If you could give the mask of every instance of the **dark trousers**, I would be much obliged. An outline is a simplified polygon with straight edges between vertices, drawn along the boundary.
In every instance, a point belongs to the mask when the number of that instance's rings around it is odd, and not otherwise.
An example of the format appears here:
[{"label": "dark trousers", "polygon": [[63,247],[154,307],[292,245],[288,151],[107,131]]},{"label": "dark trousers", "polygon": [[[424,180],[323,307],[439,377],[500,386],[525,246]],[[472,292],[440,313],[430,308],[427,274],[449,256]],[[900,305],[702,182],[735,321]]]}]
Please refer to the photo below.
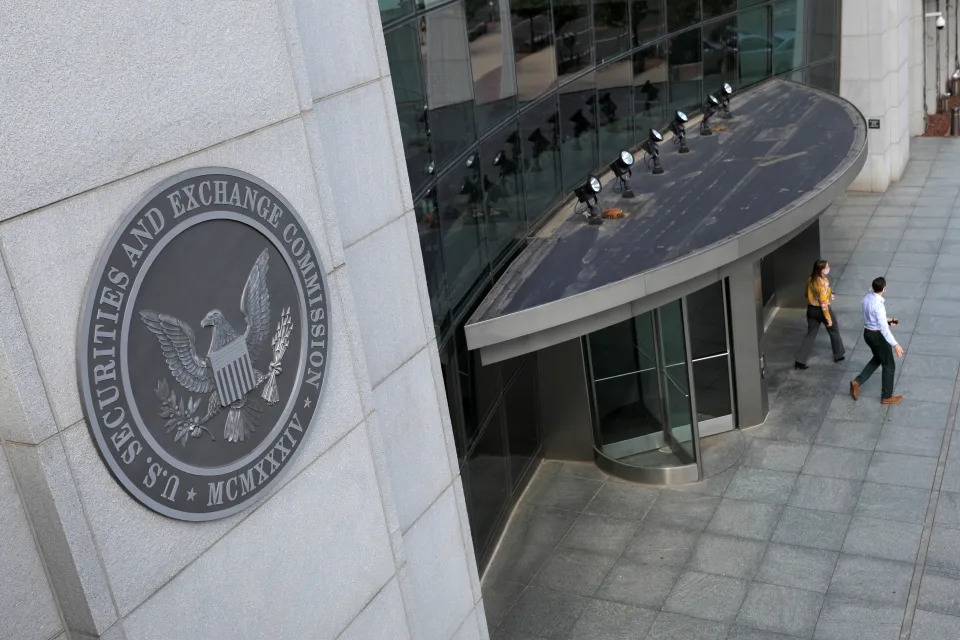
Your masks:
[{"label": "dark trousers", "polygon": [[882,366],[882,383],[881,398],[890,398],[893,393],[895,368],[895,360],[892,348],[879,331],[871,331],[864,329],[864,341],[870,348],[873,356],[856,379],[857,383],[861,385],[866,382],[878,367]]},{"label": "dark trousers", "polygon": [[826,320],[822,308],[808,305],[807,310],[807,332],[795,357],[795,361],[802,364],[806,364],[812,350],[814,341],[818,333],[821,324],[825,325],[831,342],[834,361],[844,356],[844,348],[838,327],[837,319],[834,313],[832,320],[832,326],[826,326]]}]

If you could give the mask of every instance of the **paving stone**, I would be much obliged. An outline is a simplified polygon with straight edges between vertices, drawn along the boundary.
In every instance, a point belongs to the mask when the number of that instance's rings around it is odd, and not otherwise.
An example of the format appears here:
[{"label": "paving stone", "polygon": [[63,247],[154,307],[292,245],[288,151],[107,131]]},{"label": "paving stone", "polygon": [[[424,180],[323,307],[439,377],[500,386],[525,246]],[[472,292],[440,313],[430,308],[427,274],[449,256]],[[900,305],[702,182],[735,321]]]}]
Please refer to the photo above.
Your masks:
[{"label": "paving stone", "polygon": [[[958,370],[960,366],[960,359],[954,357],[944,356],[909,354],[904,357],[904,374],[911,377],[941,377],[949,379],[956,379]],[[932,313],[928,315],[940,315]]]},{"label": "paving stone", "polygon": [[688,568],[700,572],[740,578],[752,579],[761,564],[766,546],[764,542],[714,534],[704,533],[700,538],[688,564]]},{"label": "paving stone", "polygon": [[726,628],[713,621],[708,621],[668,612],[661,612],[658,616],[645,640],[722,640],[726,635]]},{"label": "paving stone", "polygon": [[828,591],[829,595],[902,606],[906,604],[913,572],[913,565],[894,561],[841,553]]},{"label": "paving stone", "polygon": [[561,546],[615,558],[619,556],[628,543],[634,536],[639,526],[638,521],[604,517],[590,514],[582,514],[577,521],[561,542]]},{"label": "paving stone", "polygon": [[879,484],[867,482],[863,484],[854,515],[919,524],[923,524],[925,517],[930,494],[928,490],[918,488]]},{"label": "paving stone", "polygon": [[[859,401],[855,401],[846,393],[834,395],[826,415],[826,419],[845,420],[864,422],[882,422],[886,414],[887,406],[879,403],[879,401],[873,402],[861,392]],[[851,380],[859,372],[852,372]],[[879,369],[874,377],[881,375]]]},{"label": "paving stone", "polygon": [[751,585],[737,618],[738,622],[760,629],[800,637],[809,637],[813,634],[823,602],[823,594],[756,582]]},{"label": "paving stone", "polygon": [[866,481],[884,484],[893,484],[927,489],[931,488],[936,470],[937,458],[930,458],[890,453],[875,452],[866,477]]},{"label": "paving stone", "polygon": [[599,481],[566,476],[559,476],[555,478],[549,479],[539,486],[532,487],[529,496],[530,503],[542,506],[575,511],[582,511],[598,492],[603,483]]},{"label": "paving stone", "polygon": [[744,461],[745,466],[788,472],[799,472],[810,449],[808,445],[801,443],[770,440],[759,438],[754,438],[749,445]]},{"label": "paving stone", "polygon": [[951,616],[918,609],[915,614],[911,639],[916,640],[955,640],[960,637],[960,617]]},{"label": "paving stone", "polygon": [[935,568],[956,572],[960,572],[960,530],[950,529],[933,526],[926,558],[926,567]]},{"label": "paving stone", "polygon": [[863,480],[870,464],[871,452],[818,445],[813,445],[802,470],[803,474],[831,477],[852,480]]},{"label": "paving stone", "polygon": [[851,519],[850,515],[822,511],[818,511],[785,507],[771,541],[781,543],[837,551],[841,549]]},{"label": "paving stone", "polygon": [[623,553],[623,557],[638,563],[644,563],[648,564],[682,566],[686,564],[693,552],[700,534],[686,529],[644,523],[638,530],[634,537],[628,544]]},{"label": "paving stone", "polygon": [[485,616],[489,627],[494,628],[499,626],[504,617],[516,602],[526,585],[513,582],[495,582],[484,579],[482,590]]},{"label": "paving stone", "polygon": [[[945,428],[949,411],[949,405],[941,402],[923,402],[905,396],[901,403],[890,406],[885,422],[909,427],[913,429],[929,429],[941,431]],[[903,378],[911,377],[906,371]],[[895,387],[894,394],[900,393]]]},{"label": "paving stone", "polygon": [[776,526],[782,507],[778,505],[764,503],[743,501],[724,498],[707,527],[707,531],[711,533],[722,534],[765,541],[769,539]]},{"label": "paving stone", "polygon": [[[954,357],[960,357],[960,341],[952,340],[944,340],[942,336],[932,335],[914,335],[909,346],[912,354],[931,355],[946,355]],[[915,385],[919,385],[931,378],[919,378],[915,380],[905,381]],[[944,385],[950,384],[948,378],[936,378],[937,383]],[[956,286],[954,285],[930,285],[931,287],[936,286]],[[948,394],[946,402],[949,402],[950,397]],[[918,401],[925,398],[917,397]],[[952,388],[950,394],[952,396]]]},{"label": "paving stone", "polygon": [[644,520],[645,523],[664,525],[674,525],[693,530],[700,531],[706,526],[720,502],[720,497],[664,490],[648,512]]},{"label": "paving stone", "polygon": [[534,579],[533,584],[560,592],[584,596],[592,596],[600,586],[615,562],[615,558],[574,549],[556,549]]},{"label": "paving stone", "polygon": [[794,640],[793,638],[772,632],[755,629],[741,625],[736,625],[730,631],[726,640]]},{"label": "paving stone", "polygon": [[734,620],[747,592],[749,583],[745,580],[691,571],[687,571],[680,576],[673,590],[666,600],[663,609],[665,611],[723,622],[730,622]]},{"label": "paving stone", "polygon": [[589,513],[620,518],[642,519],[658,497],[660,492],[655,489],[624,482],[610,481],[603,485],[584,510]]},{"label": "paving stone", "polygon": [[593,594],[598,598],[636,606],[659,609],[672,589],[681,572],[680,568],[676,567],[640,564],[621,558],[610,571],[600,588]]},{"label": "paving stone", "polygon": [[[945,377],[914,377],[906,374],[901,379],[894,392],[915,401],[940,403],[950,405],[956,380]],[[912,354],[916,352],[912,338],[909,347]],[[960,306],[960,300],[954,303]],[[943,352],[942,347],[939,353]],[[940,340],[941,345],[944,340]]]},{"label": "paving stone", "polygon": [[842,551],[849,554],[856,554],[911,563],[915,562],[923,528],[921,524],[916,524],[856,516],[851,521]]},{"label": "paving stone", "polygon": [[861,486],[859,481],[848,480],[818,476],[800,475],[788,503],[791,507],[829,511],[843,513],[852,513],[856,505]]},{"label": "paving stone", "polygon": [[777,504],[784,504],[790,496],[797,478],[797,473],[747,467],[742,467],[737,471],[724,496],[728,498],[766,502]]},{"label": "paving stone", "polygon": [[960,493],[944,491],[941,491],[939,495],[935,517],[935,522],[936,526],[947,528],[960,529]]},{"label": "paving stone", "polygon": [[[960,493],[960,458],[948,459],[944,472],[940,489],[946,491]],[[953,437],[957,438],[957,433],[955,430]],[[951,443],[951,449],[953,448]]]},{"label": "paving stone", "polygon": [[[838,447],[851,448],[872,451],[879,437],[882,425],[874,422],[858,422],[828,419],[823,424],[815,440],[816,444]],[[849,380],[844,380],[844,384],[849,384]]]},{"label": "paving stone", "polygon": [[947,573],[937,569],[927,568],[923,572],[917,604],[918,608],[934,612],[955,616],[960,616],[960,578],[957,574]]},{"label": "paving stone", "polygon": [[657,616],[657,612],[623,604],[594,599],[590,601],[568,638],[570,640],[594,640],[602,638],[608,640],[634,640],[645,637]]},{"label": "paving stone", "polygon": [[772,543],[768,547],[755,580],[788,587],[826,593],[838,559],[839,554],[832,551]]},{"label": "paving stone", "polygon": [[943,431],[934,429],[919,429],[891,424],[885,424],[875,450],[878,451],[936,458],[939,454],[943,438]]},{"label": "paving stone", "polygon": [[504,631],[530,634],[542,638],[565,638],[571,631],[588,604],[588,599],[579,596],[571,595],[537,587],[529,587],[523,593],[516,604],[507,615],[502,625]]},{"label": "paving stone", "polygon": [[825,601],[815,631],[814,640],[850,640],[854,639],[885,640],[898,640],[904,613],[903,607],[836,597],[828,597]]}]

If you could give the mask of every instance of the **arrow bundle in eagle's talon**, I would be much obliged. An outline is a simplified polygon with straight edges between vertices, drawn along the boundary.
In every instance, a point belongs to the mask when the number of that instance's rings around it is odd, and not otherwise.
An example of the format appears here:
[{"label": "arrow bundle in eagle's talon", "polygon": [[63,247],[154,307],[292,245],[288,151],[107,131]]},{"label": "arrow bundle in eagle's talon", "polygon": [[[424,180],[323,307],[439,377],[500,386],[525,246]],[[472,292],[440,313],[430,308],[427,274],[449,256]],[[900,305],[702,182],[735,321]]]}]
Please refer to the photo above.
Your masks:
[{"label": "arrow bundle in eagle's talon", "polygon": [[280,320],[276,331],[271,341],[273,348],[273,357],[268,368],[268,375],[261,396],[270,405],[276,404],[279,400],[276,377],[282,372],[281,361],[289,344],[290,334],[293,326],[289,306],[282,311]]}]

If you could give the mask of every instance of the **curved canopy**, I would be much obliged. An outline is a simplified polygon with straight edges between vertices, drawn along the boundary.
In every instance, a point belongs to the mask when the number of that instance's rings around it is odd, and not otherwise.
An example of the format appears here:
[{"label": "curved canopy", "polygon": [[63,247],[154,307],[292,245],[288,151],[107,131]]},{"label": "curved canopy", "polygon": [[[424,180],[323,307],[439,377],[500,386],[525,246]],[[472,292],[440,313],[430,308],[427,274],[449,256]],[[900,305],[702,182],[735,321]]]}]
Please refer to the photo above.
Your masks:
[{"label": "curved canopy", "polygon": [[684,294],[684,284],[721,279],[724,268],[745,259],[754,260],[778,247],[813,221],[856,178],[866,159],[866,124],[861,113],[849,102],[821,90],[777,79],[733,96],[733,119],[712,118],[715,135],[700,136],[698,127],[687,124],[690,153],[680,155],[670,139],[661,146],[662,175],[651,175],[638,158],[631,182],[637,197],[629,201],[613,193],[611,175],[600,197],[600,208],[619,207],[627,213],[623,219],[606,219],[601,226],[590,225],[568,205],[534,237],[493,288],[465,327],[468,348],[479,349],[485,364],[529,352],[585,334],[643,312],[643,308]]}]

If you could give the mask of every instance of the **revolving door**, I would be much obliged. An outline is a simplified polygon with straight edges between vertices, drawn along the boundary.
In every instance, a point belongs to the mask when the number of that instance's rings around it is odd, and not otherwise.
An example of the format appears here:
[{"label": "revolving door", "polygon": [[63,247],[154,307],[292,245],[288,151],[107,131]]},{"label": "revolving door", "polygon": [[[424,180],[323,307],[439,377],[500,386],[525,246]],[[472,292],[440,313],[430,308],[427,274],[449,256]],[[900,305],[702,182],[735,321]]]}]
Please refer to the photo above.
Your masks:
[{"label": "revolving door", "polygon": [[595,458],[598,466],[615,475],[651,484],[678,484],[701,480],[700,438],[735,428],[726,283],[718,282],[683,298],[584,337],[592,404]]}]

